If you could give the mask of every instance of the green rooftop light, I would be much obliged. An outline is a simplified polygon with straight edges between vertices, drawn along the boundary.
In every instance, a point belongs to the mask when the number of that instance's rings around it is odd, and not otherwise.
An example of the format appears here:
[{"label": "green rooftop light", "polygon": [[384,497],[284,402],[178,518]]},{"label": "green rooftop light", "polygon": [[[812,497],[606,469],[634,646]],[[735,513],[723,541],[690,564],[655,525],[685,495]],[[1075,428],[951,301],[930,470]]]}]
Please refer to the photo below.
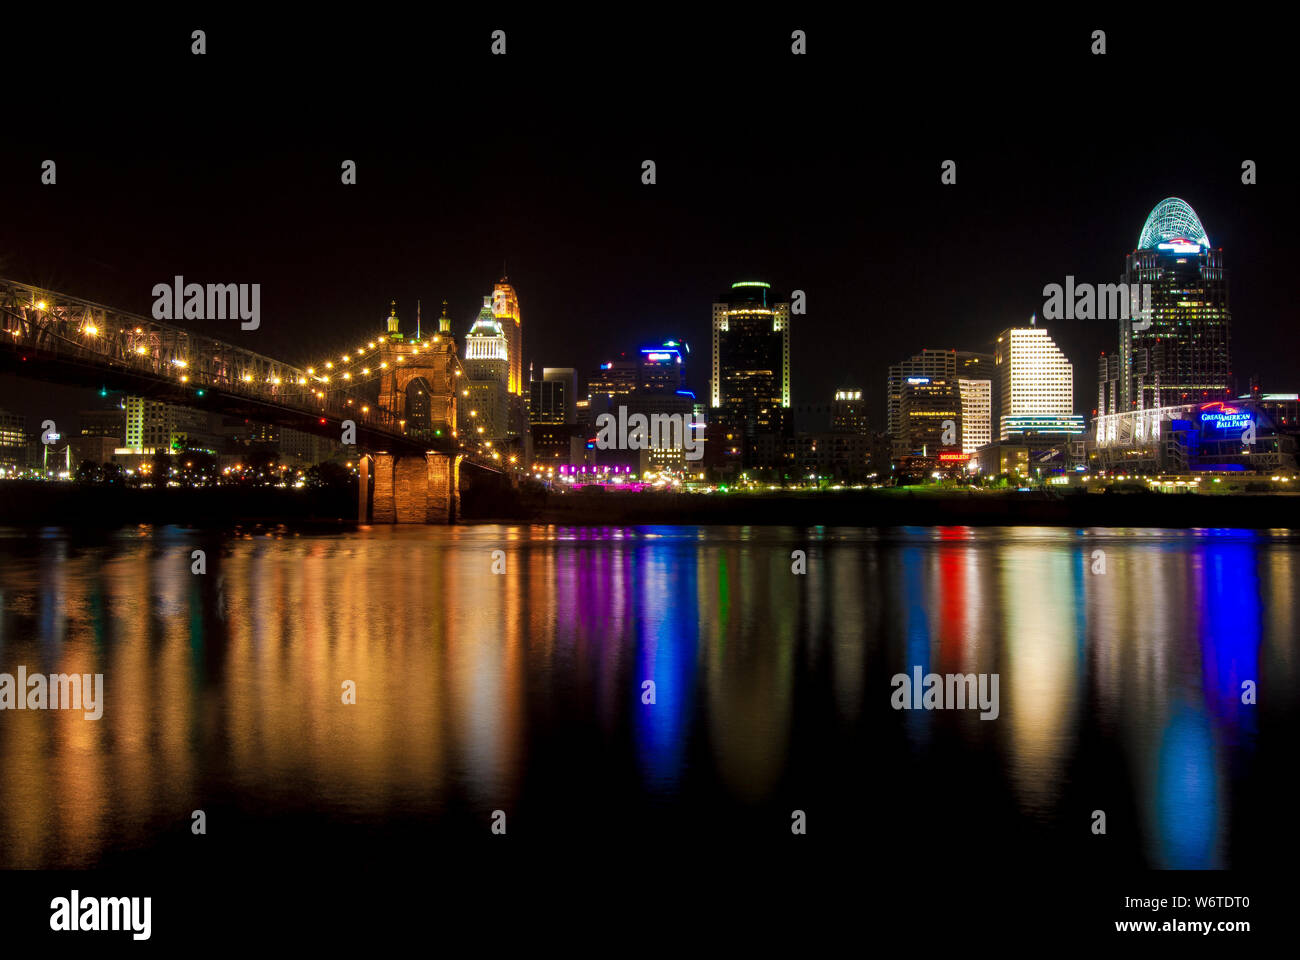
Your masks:
[{"label": "green rooftop light", "polygon": [[732,284],[732,288],[756,286],[758,287],[771,288],[769,283],[754,281],[744,281],[742,282],[737,282]]}]

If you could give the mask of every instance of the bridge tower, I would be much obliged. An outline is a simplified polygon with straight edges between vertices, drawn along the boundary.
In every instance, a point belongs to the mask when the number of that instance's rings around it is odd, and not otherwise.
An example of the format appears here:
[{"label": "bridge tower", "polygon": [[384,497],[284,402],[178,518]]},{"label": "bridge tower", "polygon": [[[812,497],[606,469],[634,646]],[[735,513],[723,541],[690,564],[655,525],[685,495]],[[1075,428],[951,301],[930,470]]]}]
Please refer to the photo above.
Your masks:
[{"label": "bridge tower", "polygon": [[456,418],[460,371],[445,300],[438,334],[407,339],[401,331],[395,303],[391,305],[387,334],[380,342],[375,360],[380,368],[379,406],[401,421],[405,435],[429,441],[431,448],[422,454],[398,454],[378,450],[361,462],[357,519],[363,523],[454,523],[459,507],[459,468],[462,455],[431,449],[435,443],[446,448],[457,439]]},{"label": "bridge tower", "polygon": [[430,337],[406,339],[402,334],[394,300],[388,320],[388,334],[380,342],[375,360],[381,370],[378,405],[402,422],[406,434],[412,437],[446,441],[455,439],[459,375],[455,339],[451,332],[445,301],[439,333]]}]

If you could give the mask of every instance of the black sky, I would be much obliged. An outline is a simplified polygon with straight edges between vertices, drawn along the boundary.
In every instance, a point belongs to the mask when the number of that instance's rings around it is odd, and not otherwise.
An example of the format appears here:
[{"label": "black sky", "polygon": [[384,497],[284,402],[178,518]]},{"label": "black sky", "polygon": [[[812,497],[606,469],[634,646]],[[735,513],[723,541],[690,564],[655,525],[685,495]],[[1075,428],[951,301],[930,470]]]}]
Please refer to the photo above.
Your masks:
[{"label": "black sky", "polygon": [[[1289,109],[1267,71],[1275,30],[1110,21],[1105,58],[1087,52],[1097,16],[1019,21],[1014,27],[940,17],[910,24],[795,17],[704,20],[645,11],[594,21],[498,18],[301,25],[210,20],[207,56],[189,55],[190,19],[26,27],[59,54],[18,63],[22,123],[9,125],[0,159],[0,275],[147,314],[154,284],[172,279],[262,284],[262,329],[250,334],[215,321],[192,326],[303,365],[343,352],[381,329],[391,297],[411,327],[417,298],[431,324],[444,297],[462,336],[504,264],[522,300],[526,364],[577,367],[583,376],[600,360],[654,338],[684,336],[694,347],[687,376],[699,393],[707,385],[709,303],[735,279],[760,279],[808,294],[808,314],[793,323],[794,402],[823,401],[837,385],[860,385],[882,427],[886,365],[925,346],[986,349],[996,332],[1041,310],[1045,283],[1116,281],[1152,206],[1173,195],[1193,205],[1230,270],[1233,366],[1241,388],[1254,373],[1268,390],[1300,390],[1293,317],[1295,181],[1289,170]],[[1097,351],[1114,349],[1113,322],[1060,322],[1047,326],[1075,365],[1077,411],[1093,412]],[[0,403],[30,415],[79,407],[82,396],[2,382]],[[809,55],[789,55],[792,28],[808,30]],[[508,55],[489,55],[490,32],[507,29]],[[40,162],[58,161],[58,185],[40,185]],[[1258,162],[1259,184],[1240,184],[1241,160]],[[358,162],[358,185],[339,184],[342,160]],[[957,160],[957,185],[940,184],[940,163]],[[644,159],[657,163],[658,183],[640,183]]]}]

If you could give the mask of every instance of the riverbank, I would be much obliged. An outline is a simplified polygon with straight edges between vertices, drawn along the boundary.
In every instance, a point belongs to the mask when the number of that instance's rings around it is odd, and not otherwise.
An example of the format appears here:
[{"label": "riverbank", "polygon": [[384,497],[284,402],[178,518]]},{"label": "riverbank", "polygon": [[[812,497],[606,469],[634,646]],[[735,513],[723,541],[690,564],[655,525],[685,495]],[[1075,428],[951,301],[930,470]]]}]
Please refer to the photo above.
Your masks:
[{"label": "riverbank", "polygon": [[[609,526],[641,524],[843,526],[983,526],[1300,528],[1300,494],[1207,495],[1136,492],[1095,494],[1001,491],[912,491],[892,489],[851,491],[735,493],[719,494],[603,491],[598,488],[562,492],[504,489],[462,495],[460,521]],[[240,523],[287,523],[355,527],[355,494],[341,489],[212,488],[132,489],[120,487],[14,481],[0,485],[0,525],[113,528],[126,524],[174,524],[212,528]]]}]

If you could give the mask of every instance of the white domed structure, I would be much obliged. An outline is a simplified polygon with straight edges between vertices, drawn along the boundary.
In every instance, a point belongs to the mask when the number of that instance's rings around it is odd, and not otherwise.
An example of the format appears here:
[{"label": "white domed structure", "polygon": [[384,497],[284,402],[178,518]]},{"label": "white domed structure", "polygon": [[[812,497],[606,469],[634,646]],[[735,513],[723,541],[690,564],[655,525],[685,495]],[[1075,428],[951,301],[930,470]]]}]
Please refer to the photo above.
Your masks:
[{"label": "white domed structure", "polygon": [[1145,223],[1138,242],[1137,249],[1154,249],[1163,243],[1189,247],[1194,244],[1202,248],[1210,248],[1210,242],[1205,230],[1195,211],[1182,199],[1171,197],[1163,200],[1154,208]]}]

